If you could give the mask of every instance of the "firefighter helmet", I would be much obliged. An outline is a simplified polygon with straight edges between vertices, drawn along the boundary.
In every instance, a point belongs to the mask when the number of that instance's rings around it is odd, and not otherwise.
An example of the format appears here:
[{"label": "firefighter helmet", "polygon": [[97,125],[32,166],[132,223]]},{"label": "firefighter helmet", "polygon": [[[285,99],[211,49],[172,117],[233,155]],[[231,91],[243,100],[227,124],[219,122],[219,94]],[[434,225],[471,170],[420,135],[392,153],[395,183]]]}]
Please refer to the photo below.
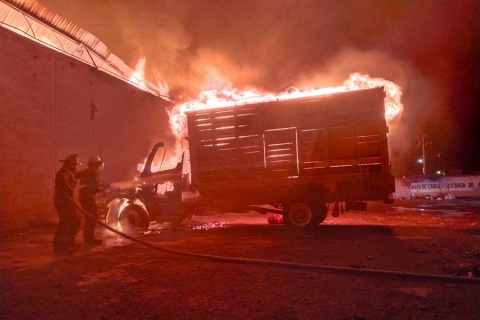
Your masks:
[{"label": "firefighter helmet", "polygon": [[103,163],[102,159],[98,156],[94,156],[96,155],[89,157],[88,162],[88,164],[99,164]]},{"label": "firefighter helmet", "polygon": [[93,167],[97,167],[99,170],[103,170],[104,166],[104,164],[102,158],[98,156],[91,156],[88,160],[88,165]]}]

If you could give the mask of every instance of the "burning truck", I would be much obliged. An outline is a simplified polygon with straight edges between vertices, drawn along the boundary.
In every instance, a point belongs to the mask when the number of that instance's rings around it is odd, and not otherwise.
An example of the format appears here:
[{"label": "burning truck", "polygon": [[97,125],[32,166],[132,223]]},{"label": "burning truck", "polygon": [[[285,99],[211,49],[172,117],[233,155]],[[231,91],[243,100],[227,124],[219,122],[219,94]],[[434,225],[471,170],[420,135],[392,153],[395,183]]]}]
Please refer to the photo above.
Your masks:
[{"label": "burning truck", "polygon": [[333,215],[338,216],[338,203],[345,202],[346,209],[366,209],[366,200],[377,200],[390,201],[395,190],[394,178],[390,172],[387,134],[388,130],[385,115],[385,94],[383,86],[369,89],[357,90],[279,101],[273,101],[191,111],[186,113],[188,129],[188,147],[175,168],[161,171],[152,171],[153,160],[158,157],[164,158],[165,150],[163,143],[157,143],[148,156],[136,188],[117,191],[112,202],[121,201],[114,211],[111,205],[106,218],[108,223],[120,223],[122,229],[133,227],[148,228],[150,221],[178,223],[188,216],[212,209],[217,212],[243,212],[252,210],[261,213],[281,213],[286,224],[293,227],[302,228],[312,227],[324,221],[327,216],[329,204],[333,204]]}]

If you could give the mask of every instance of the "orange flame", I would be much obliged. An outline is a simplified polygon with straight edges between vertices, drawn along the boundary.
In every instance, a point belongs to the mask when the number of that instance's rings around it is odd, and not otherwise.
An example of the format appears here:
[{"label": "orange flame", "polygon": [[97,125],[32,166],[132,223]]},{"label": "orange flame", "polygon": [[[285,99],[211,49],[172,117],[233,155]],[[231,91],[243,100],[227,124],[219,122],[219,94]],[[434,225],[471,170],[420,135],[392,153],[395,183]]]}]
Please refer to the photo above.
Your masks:
[{"label": "orange flame", "polygon": [[135,68],[130,77],[129,80],[131,83],[143,90],[149,91],[149,89],[168,99],[169,90],[168,85],[163,79],[159,71],[153,68],[153,74],[157,82],[158,87],[146,80],[145,76],[146,72],[145,72],[147,60],[145,56],[142,56],[137,62]]},{"label": "orange flame", "polygon": [[160,95],[164,96],[168,96],[169,92],[168,82],[167,84],[167,82],[163,80],[163,78],[158,71],[159,70],[154,69],[153,72],[157,82],[158,86],[158,91]]},{"label": "orange flame", "polygon": [[385,107],[385,115],[388,122],[392,121],[404,110],[401,101],[402,92],[400,87],[393,82],[380,78],[372,78],[368,75],[363,75],[359,73],[354,73],[340,86],[306,90],[299,90],[294,88],[290,88],[285,92],[278,94],[267,92],[262,92],[256,89],[240,90],[234,88],[230,89],[202,91],[197,99],[175,106],[168,112],[171,129],[174,135],[179,139],[188,135],[186,119],[186,112],[191,111],[263,102],[272,101],[277,101],[330,94],[340,92],[364,89],[383,86],[386,92]]},{"label": "orange flame", "polygon": [[133,83],[142,88],[146,88],[145,77],[145,75],[146,57],[144,56],[140,58],[139,59],[136,64],[135,69],[132,73],[130,79],[129,77],[129,81]]}]

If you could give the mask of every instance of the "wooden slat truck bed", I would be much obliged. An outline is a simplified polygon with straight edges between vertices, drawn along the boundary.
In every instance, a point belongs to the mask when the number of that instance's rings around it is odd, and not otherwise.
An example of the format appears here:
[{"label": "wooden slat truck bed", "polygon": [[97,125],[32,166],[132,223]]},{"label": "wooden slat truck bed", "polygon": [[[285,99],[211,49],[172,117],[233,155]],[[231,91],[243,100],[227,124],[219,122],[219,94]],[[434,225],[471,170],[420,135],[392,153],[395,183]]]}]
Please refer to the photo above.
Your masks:
[{"label": "wooden slat truck bed", "polygon": [[[191,157],[192,185],[200,190],[212,188],[285,183],[302,183],[318,181],[326,186],[338,183],[336,177],[343,179],[351,175],[369,176],[373,175],[384,176],[391,180],[384,103],[384,92],[382,87],[370,89],[345,92],[322,96],[282,101],[269,102],[231,107],[197,111],[188,113],[189,144]],[[368,188],[368,178],[363,187]]]}]

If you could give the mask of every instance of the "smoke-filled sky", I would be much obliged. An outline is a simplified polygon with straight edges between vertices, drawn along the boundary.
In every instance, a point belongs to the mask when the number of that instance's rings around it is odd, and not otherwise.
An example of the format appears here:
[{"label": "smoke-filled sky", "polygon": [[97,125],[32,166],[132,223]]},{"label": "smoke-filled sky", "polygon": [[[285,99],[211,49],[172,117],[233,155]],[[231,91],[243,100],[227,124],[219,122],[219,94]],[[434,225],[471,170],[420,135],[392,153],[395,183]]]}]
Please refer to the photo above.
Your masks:
[{"label": "smoke-filled sky", "polygon": [[133,67],[137,59],[143,55],[147,57],[147,78],[155,83],[153,69],[157,70],[169,85],[172,98],[176,101],[195,97],[199,91],[229,84],[238,88],[253,86],[280,93],[290,86],[305,88],[340,85],[352,72],[361,72],[393,81],[404,88],[404,112],[397,133],[401,138],[398,143],[411,148],[423,132],[432,143],[432,147],[466,168],[480,170],[480,162],[479,43],[479,5],[477,1],[377,0],[232,0],[228,1],[208,0],[71,0],[67,1],[39,0],[49,8],[76,23],[102,40],[111,51]]}]

